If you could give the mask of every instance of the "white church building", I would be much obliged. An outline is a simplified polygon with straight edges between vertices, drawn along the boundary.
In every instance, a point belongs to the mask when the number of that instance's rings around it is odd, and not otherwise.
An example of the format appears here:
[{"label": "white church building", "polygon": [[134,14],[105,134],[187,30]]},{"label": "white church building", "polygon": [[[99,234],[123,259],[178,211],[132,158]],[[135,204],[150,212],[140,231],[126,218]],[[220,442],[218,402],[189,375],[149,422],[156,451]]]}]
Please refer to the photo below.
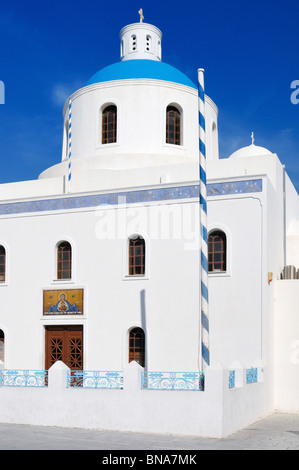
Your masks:
[{"label": "white church building", "polygon": [[78,90],[71,95],[63,110],[63,138],[61,159],[35,180],[0,185],[0,422],[176,434],[212,437],[223,437],[275,411],[299,413],[299,197],[278,155],[256,144],[252,135],[249,145],[220,160],[218,148],[218,109],[212,99],[204,94],[203,69],[198,70],[199,83],[194,83],[181,71],[162,61],[162,33],[157,27],[144,22],[140,11],[140,22],[125,26],[120,32],[120,61],[99,70]]}]

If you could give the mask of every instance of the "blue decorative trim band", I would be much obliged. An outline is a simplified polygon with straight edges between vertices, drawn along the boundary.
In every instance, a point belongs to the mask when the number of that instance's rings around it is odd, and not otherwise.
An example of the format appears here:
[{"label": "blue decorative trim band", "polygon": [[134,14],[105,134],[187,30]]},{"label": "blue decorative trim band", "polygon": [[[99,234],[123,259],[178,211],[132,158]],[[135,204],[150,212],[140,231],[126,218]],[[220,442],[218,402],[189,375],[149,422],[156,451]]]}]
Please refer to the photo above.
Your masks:
[{"label": "blue decorative trim band", "polygon": [[80,196],[63,197],[61,198],[40,200],[14,203],[0,204],[0,215],[8,214],[29,213],[86,208],[96,207],[102,205],[116,205],[149,202],[158,202],[168,200],[175,200],[193,198],[198,198],[199,192],[199,185],[190,186],[169,188],[161,188],[157,189],[133,191],[114,193],[100,194]]},{"label": "blue decorative trim band", "polygon": [[207,196],[229,195],[247,193],[251,193],[262,192],[263,188],[262,179],[256,179],[254,180],[238,181],[234,182],[230,182],[211,184],[207,184]]},{"label": "blue decorative trim band", "polygon": [[[74,209],[90,208],[102,205],[112,205],[129,204],[147,202],[158,202],[168,200],[176,200],[192,198],[199,198],[199,185],[193,185],[187,186],[123,192],[80,196],[62,197],[53,199],[49,199],[30,201],[24,201],[13,203],[6,203],[0,204],[0,215],[18,214],[25,213],[37,213],[41,212]],[[213,196],[230,195],[255,192],[262,192],[262,180],[249,180],[245,181],[211,184],[207,184],[207,192],[208,196]],[[206,201],[202,198],[200,201],[206,211]]]},{"label": "blue decorative trim band", "polygon": [[141,388],[147,390],[171,390],[186,391],[191,390],[200,391],[204,391],[204,375],[200,373],[196,372],[147,372],[143,371],[141,379]]}]

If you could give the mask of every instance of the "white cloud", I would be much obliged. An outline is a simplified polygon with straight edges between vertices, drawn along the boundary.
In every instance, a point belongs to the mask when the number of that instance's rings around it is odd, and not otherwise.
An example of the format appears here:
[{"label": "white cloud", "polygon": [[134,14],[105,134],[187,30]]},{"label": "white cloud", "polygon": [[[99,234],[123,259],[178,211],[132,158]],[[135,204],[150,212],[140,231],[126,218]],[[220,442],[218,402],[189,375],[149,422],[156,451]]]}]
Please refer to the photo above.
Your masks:
[{"label": "white cloud", "polygon": [[60,106],[58,107],[64,106],[64,105],[69,97],[72,93],[73,92],[73,88],[68,85],[62,84],[56,84],[53,89],[52,92],[52,101],[55,106]]},{"label": "white cloud", "polygon": [[52,104],[55,106],[60,107],[60,108],[64,106],[69,97],[77,90],[81,88],[82,88],[82,83],[83,82],[78,79],[76,79],[76,80],[69,83],[57,83],[52,89],[51,94]]}]

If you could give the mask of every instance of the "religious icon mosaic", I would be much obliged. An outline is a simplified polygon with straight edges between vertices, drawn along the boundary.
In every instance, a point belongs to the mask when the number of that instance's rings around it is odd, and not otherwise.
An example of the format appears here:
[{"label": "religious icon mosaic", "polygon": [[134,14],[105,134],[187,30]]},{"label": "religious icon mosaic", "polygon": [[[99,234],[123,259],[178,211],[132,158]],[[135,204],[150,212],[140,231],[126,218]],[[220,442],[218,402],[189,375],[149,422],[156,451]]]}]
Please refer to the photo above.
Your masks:
[{"label": "religious icon mosaic", "polygon": [[62,290],[44,290],[43,295],[43,315],[83,315],[83,289],[66,289]]}]

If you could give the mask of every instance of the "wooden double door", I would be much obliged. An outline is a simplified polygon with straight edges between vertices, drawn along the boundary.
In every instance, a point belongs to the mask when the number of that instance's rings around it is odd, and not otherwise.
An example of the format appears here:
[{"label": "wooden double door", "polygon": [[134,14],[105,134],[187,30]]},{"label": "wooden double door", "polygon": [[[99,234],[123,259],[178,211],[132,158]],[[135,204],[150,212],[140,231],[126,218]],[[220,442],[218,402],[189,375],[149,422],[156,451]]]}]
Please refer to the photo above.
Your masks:
[{"label": "wooden double door", "polygon": [[83,370],[83,326],[47,326],[45,329],[45,369],[47,370],[58,360],[62,361],[72,370]]}]

